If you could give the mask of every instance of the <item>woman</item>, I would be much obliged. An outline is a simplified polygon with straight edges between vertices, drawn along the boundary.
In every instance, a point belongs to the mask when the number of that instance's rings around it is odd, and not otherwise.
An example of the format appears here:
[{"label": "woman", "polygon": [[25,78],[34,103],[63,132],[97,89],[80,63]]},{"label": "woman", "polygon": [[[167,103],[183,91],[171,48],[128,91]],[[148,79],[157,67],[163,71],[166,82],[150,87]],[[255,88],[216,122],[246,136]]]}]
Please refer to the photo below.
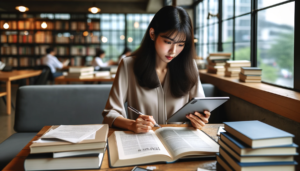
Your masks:
[{"label": "woman", "polygon": [[130,48],[126,47],[123,52],[122,55],[119,56],[118,63],[120,63],[122,59],[131,55],[132,50]]},{"label": "woman", "polygon": [[105,56],[105,51],[101,49],[97,48],[96,49],[96,57],[92,60],[91,65],[94,66],[95,70],[99,70],[102,67],[106,67],[112,65],[113,65],[114,62],[110,60],[111,61],[105,62],[103,62],[103,60]]},{"label": "woman", "polygon": [[[203,89],[198,75],[199,75],[193,58],[195,54],[193,39],[193,30],[190,18],[185,10],[179,7],[167,6],[158,11],[152,20],[145,34],[142,42],[140,48],[129,57],[123,59],[120,64],[105,108],[103,112],[104,120],[103,122],[113,126],[129,130],[138,133],[145,133],[153,128],[155,121],[159,124],[165,124],[166,120],[192,98],[197,97],[204,97]],[[203,116],[197,112],[186,116],[191,122],[194,127],[200,129],[207,123],[211,112],[205,111]],[[126,103],[147,115],[137,116],[129,110],[127,118],[124,105],[125,101]]]}]

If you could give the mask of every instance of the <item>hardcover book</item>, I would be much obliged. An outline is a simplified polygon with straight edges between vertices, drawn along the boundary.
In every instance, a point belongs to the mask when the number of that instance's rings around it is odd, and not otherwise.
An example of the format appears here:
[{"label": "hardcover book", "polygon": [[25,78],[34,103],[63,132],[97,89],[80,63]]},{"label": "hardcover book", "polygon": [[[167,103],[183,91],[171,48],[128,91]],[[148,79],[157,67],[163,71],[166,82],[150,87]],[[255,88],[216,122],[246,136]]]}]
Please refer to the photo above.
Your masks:
[{"label": "hardcover book", "polygon": [[237,122],[224,122],[226,131],[246,144],[252,147],[263,147],[274,146],[285,145],[289,145],[293,144],[293,139],[294,135],[259,121],[239,121]]},{"label": "hardcover book", "polygon": [[166,127],[158,129],[154,132],[155,131],[150,131],[144,134],[135,134],[131,132],[115,131],[108,139],[108,144],[109,160],[111,167],[118,167],[135,165],[152,163],[159,162],[173,162],[179,159],[186,157],[193,157],[197,158],[206,157],[214,157],[215,153],[219,151],[219,146],[216,142],[203,132],[197,129],[191,128]]}]

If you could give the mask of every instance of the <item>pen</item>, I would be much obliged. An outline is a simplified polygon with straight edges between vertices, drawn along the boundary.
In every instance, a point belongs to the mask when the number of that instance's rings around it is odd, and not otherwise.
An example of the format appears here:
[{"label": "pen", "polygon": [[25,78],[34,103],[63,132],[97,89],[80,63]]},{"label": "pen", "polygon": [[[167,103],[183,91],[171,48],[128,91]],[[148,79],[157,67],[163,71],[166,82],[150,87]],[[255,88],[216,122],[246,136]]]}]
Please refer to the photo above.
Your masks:
[{"label": "pen", "polygon": [[[130,106],[128,106],[128,110],[129,109],[137,114],[142,115],[146,115],[142,113],[136,109]],[[161,128],[162,127],[155,122],[155,124],[154,125]]]}]

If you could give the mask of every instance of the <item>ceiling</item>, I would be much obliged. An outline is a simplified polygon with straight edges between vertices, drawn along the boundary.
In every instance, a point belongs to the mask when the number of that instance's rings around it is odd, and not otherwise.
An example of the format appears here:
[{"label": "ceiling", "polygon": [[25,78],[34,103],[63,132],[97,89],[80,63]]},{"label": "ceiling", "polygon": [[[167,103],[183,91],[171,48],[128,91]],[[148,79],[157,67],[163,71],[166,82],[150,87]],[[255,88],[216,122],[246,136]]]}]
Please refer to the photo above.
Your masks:
[{"label": "ceiling", "polygon": [[51,12],[74,13],[87,13],[89,8],[95,3],[97,7],[101,9],[101,13],[154,13],[158,10],[163,6],[163,0],[0,0],[0,11],[15,12],[17,11],[15,7],[22,4],[29,8],[29,12]]}]

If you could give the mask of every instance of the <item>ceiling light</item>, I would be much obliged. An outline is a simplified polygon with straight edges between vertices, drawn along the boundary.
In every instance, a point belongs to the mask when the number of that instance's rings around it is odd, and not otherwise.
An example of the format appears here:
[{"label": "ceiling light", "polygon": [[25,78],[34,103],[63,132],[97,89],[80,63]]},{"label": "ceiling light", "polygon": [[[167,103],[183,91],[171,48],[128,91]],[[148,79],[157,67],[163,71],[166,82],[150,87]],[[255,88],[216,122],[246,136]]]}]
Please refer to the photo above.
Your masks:
[{"label": "ceiling light", "polygon": [[83,36],[88,36],[89,32],[88,34],[88,31],[84,31],[83,34]]},{"label": "ceiling light", "polygon": [[139,23],[137,22],[135,22],[134,25],[135,28],[139,28]]},{"label": "ceiling light", "polygon": [[41,25],[42,28],[45,29],[47,28],[47,26],[46,22],[43,22]]},{"label": "ceiling light", "polygon": [[103,36],[101,40],[102,40],[103,43],[106,43],[108,39],[107,38]]},{"label": "ceiling light", "polygon": [[132,36],[131,38],[130,36],[128,39],[128,42],[132,42],[133,40]]},{"label": "ceiling light", "polygon": [[100,8],[96,7],[95,1],[93,5],[93,6],[88,9],[88,11],[89,11],[94,14],[98,13],[99,11],[100,13]]},{"label": "ceiling light", "polygon": [[124,40],[125,38],[124,34],[123,36],[122,34],[120,37],[121,40]]},{"label": "ceiling light", "polygon": [[8,29],[9,27],[9,25],[6,21],[3,26],[4,29]]},{"label": "ceiling light", "polygon": [[197,43],[198,41],[199,40],[195,38],[194,41],[194,43]]},{"label": "ceiling light", "polygon": [[23,6],[18,6],[15,8],[21,12],[25,12],[29,10],[27,7]]}]

